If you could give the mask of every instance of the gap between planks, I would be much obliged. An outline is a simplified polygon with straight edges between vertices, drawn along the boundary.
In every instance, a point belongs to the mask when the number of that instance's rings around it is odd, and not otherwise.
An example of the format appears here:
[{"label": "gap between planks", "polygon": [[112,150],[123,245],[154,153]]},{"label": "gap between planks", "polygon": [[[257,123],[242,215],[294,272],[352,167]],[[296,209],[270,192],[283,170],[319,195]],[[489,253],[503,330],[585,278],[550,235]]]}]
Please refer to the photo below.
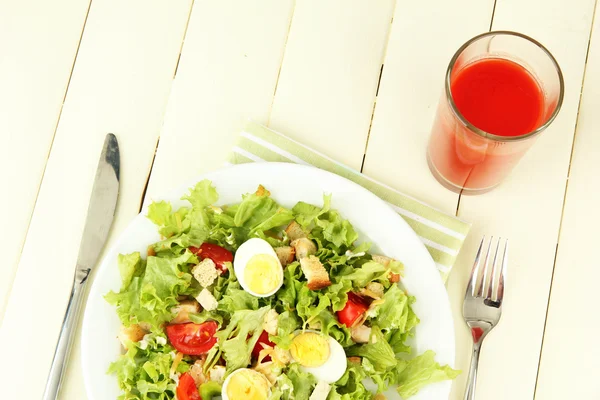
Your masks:
[{"label": "gap between planks", "polygon": [[574,133],[572,143],[565,185],[558,233],[555,253],[553,264],[545,318],[542,334],[542,339],[538,361],[538,366],[534,389],[534,400],[537,393],[540,370],[545,339],[545,336],[551,300],[558,253],[560,244],[560,240],[564,219],[566,202],[568,193],[569,182],[575,149],[577,135],[578,131],[581,108],[587,71],[588,62],[596,16],[596,11],[598,4],[598,0],[596,0],[594,4],[592,19],[590,26],[590,31],[586,53],[584,68],[580,89],[578,105],[574,129]]}]

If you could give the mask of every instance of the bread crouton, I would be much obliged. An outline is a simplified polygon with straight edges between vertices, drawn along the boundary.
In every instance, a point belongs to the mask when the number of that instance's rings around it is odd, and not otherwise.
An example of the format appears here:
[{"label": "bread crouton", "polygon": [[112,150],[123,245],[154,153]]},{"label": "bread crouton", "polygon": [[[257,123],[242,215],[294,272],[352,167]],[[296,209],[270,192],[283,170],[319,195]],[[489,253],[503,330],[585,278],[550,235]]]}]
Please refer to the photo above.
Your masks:
[{"label": "bread crouton", "polygon": [[143,329],[139,324],[133,324],[128,327],[122,327],[118,335],[119,340],[125,349],[127,349],[127,342],[138,342],[142,340],[144,336],[149,332]]},{"label": "bread crouton", "polygon": [[293,247],[289,246],[280,246],[282,247],[278,247],[274,248],[275,252],[281,263],[283,267],[284,267],[293,262],[295,258],[295,250]]},{"label": "bread crouton", "polygon": [[353,340],[357,343],[368,343],[371,333],[371,328],[364,325],[358,325],[360,326],[353,327],[351,330],[351,336]]},{"label": "bread crouton", "polygon": [[200,306],[197,301],[193,300],[186,300],[181,302],[176,306],[171,309],[172,314],[173,313],[177,315],[169,322],[173,324],[178,324],[191,322],[189,318],[189,313],[198,313],[200,310]]},{"label": "bread crouton", "polygon": [[208,311],[212,311],[216,309],[218,305],[218,303],[216,299],[210,291],[205,288],[196,296],[196,299],[204,309]]},{"label": "bread crouton", "polygon": [[202,287],[207,287],[213,284],[215,280],[219,275],[219,273],[214,262],[209,258],[204,258],[200,263],[193,267],[191,272],[195,279],[199,282]]},{"label": "bread crouton", "polygon": [[311,255],[300,259],[300,263],[302,271],[308,282],[308,288],[311,290],[318,290],[331,285],[328,273],[320,261],[316,256]]},{"label": "bread crouton", "polygon": [[307,233],[304,230],[296,221],[292,221],[285,230],[286,233],[291,242],[299,238],[303,238],[307,237]]},{"label": "bread crouton", "polygon": [[389,257],[381,255],[373,254],[372,256],[372,260],[384,266],[386,268],[393,259]]},{"label": "bread crouton", "polygon": [[300,238],[291,242],[291,246],[295,249],[295,256],[298,261],[308,256],[315,254],[317,250],[315,243],[311,240],[307,238]]}]

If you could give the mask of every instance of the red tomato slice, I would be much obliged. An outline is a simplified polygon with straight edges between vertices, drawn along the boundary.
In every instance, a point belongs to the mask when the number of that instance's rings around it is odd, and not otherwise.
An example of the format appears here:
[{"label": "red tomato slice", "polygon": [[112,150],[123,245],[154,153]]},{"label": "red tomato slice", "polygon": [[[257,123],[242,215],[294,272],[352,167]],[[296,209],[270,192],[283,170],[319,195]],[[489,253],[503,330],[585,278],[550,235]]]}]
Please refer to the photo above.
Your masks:
[{"label": "red tomato slice", "polygon": [[193,378],[190,374],[186,373],[180,377],[176,392],[178,400],[202,400]]},{"label": "red tomato slice", "polygon": [[220,271],[223,272],[228,271],[224,264],[227,262],[233,262],[233,254],[229,251],[222,247],[215,244],[203,243],[200,248],[192,247],[189,248],[191,252],[198,255],[201,259],[208,258],[212,260]]},{"label": "red tomato slice", "polygon": [[175,349],[184,354],[191,355],[201,355],[206,353],[213,347],[217,340],[214,336],[218,328],[218,324],[212,320],[201,324],[196,324],[192,323],[167,325],[166,329],[166,333],[170,343]]},{"label": "red tomato slice", "polygon": [[[263,331],[261,334],[252,351],[252,356],[256,359],[258,359],[260,353],[264,348],[262,345],[263,343],[268,346],[273,347],[275,346],[275,343],[271,342],[269,339],[269,335],[267,331]],[[270,356],[266,356],[263,360],[265,362],[271,361],[271,357]]]},{"label": "red tomato slice", "polygon": [[359,296],[354,293],[350,292],[348,295],[348,300],[345,306],[342,310],[337,312],[337,317],[340,322],[348,327],[351,327],[357,319],[361,317],[368,309],[368,307],[363,299]]}]

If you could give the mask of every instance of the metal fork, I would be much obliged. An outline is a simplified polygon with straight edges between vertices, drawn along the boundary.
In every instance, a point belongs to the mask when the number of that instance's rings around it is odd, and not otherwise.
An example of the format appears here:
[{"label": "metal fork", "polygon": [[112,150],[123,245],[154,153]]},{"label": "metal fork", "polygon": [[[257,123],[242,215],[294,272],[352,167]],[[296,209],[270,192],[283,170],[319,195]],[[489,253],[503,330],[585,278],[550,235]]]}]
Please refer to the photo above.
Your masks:
[{"label": "metal fork", "polygon": [[[508,240],[503,241],[505,245],[501,247],[502,239],[498,237],[492,261],[490,255],[493,246],[494,238],[490,237],[483,264],[483,271],[481,271],[481,256],[485,240],[484,235],[478,250],[465,296],[463,307],[463,316],[471,332],[474,344],[468,379],[468,384],[464,400],[474,400],[480,351],[483,340],[487,335],[498,323],[501,316],[508,257]],[[496,280],[498,265],[500,265],[499,276]]]}]

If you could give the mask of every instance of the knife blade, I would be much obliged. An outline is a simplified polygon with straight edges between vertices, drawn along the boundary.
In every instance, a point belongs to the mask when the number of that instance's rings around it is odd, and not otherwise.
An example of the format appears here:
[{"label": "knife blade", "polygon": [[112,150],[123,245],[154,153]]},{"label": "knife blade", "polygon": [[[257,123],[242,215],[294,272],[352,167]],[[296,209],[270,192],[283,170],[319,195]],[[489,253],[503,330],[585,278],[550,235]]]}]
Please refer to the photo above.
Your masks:
[{"label": "knife blade", "polygon": [[85,286],[90,273],[94,267],[107,239],[114,216],[119,192],[120,172],[120,156],[118,142],[114,134],[107,134],[97,168],[82,238],[79,250],[71,293],[58,340],[42,400],[57,400],[65,370],[79,316],[79,310],[82,303]]}]

